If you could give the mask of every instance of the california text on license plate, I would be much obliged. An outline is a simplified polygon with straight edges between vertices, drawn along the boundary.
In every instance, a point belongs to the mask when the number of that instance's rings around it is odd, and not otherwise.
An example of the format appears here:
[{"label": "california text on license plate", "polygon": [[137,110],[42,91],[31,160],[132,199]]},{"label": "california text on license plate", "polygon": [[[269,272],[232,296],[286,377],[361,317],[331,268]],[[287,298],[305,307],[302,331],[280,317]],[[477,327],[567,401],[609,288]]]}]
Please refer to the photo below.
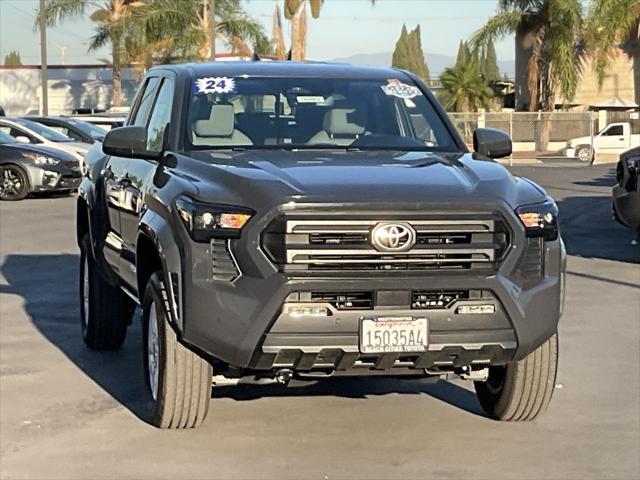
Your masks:
[{"label": "california text on license plate", "polygon": [[419,352],[426,351],[428,338],[427,319],[423,317],[416,318],[410,317],[390,317],[362,318],[360,330],[360,349],[361,353]]}]

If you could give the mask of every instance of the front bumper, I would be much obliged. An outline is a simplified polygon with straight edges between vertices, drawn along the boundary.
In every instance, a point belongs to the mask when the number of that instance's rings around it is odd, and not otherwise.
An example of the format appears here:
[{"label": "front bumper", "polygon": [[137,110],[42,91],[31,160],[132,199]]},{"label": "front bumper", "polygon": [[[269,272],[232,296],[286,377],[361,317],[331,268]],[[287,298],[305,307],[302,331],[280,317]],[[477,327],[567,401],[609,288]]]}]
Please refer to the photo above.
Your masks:
[{"label": "front bumper", "polygon": [[[382,272],[375,275],[345,272],[335,275],[301,277],[280,271],[271,263],[259,245],[260,233],[265,224],[254,225],[255,232],[243,232],[243,239],[230,244],[230,258],[223,262],[231,272],[237,267],[239,275],[211,278],[211,265],[217,261],[215,245],[196,244],[183,237],[190,245],[182,250],[182,265],[192,266],[191,271],[181,274],[169,272],[175,307],[183,341],[233,367],[244,369],[267,371],[286,367],[301,372],[331,371],[337,373],[424,373],[425,369],[451,368],[472,365],[502,364],[523,358],[555,333],[562,309],[565,255],[561,240],[538,242],[542,263],[539,277],[532,281],[522,274],[527,268],[529,242],[513,213],[509,221],[513,230],[511,247],[496,272],[458,271]],[[454,291],[483,292],[482,302],[490,302],[496,306],[495,314],[458,314],[455,309],[462,304],[478,302],[470,299],[438,309],[418,310],[412,308],[410,300],[388,303],[375,301],[367,310],[339,311],[329,305],[331,316],[317,318],[291,318],[284,313],[290,304],[302,305],[310,292],[372,292],[377,300],[386,291],[394,298],[410,299],[411,291]],[[364,355],[359,351],[359,322],[362,317],[388,316],[427,316],[429,326],[427,351],[422,353]]]},{"label": "front bumper", "polygon": [[46,168],[33,168],[31,181],[33,191],[39,192],[71,190],[78,188],[82,180],[82,176],[79,170],[64,168],[56,168],[54,165]]}]

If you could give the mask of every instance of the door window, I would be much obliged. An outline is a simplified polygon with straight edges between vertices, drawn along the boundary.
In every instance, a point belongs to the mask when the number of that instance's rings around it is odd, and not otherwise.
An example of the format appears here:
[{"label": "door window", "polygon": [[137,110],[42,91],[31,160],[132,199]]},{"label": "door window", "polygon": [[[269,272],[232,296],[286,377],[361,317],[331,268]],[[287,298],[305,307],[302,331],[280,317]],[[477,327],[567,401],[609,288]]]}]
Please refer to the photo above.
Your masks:
[{"label": "door window", "polygon": [[604,136],[623,136],[623,125],[614,125],[605,130],[602,134]]},{"label": "door window", "polygon": [[144,89],[140,95],[140,99],[135,113],[129,125],[145,126],[154,101],[157,88],[160,81],[158,77],[149,77],[146,83]]},{"label": "door window", "polygon": [[171,117],[174,89],[173,80],[169,78],[165,78],[158,94],[149,122],[147,130],[147,150],[150,152],[160,152],[163,147],[163,141],[166,128],[170,121]]}]

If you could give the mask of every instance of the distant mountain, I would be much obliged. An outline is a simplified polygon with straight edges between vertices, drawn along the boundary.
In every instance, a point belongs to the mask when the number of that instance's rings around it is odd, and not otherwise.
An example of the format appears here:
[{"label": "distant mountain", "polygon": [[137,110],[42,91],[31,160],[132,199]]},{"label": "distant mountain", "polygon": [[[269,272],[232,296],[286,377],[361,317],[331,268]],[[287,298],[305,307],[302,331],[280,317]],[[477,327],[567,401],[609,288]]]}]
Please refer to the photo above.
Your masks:
[{"label": "distant mountain", "polygon": [[[392,52],[383,52],[385,53],[357,54],[346,57],[336,58],[329,61],[348,63],[358,65],[362,65],[386,67],[391,66]],[[455,64],[456,57],[430,53],[426,53],[425,55],[430,73],[434,76],[439,76],[445,69]],[[509,60],[505,61],[497,61],[502,74],[506,73],[512,78],[514,77],[515,67],[515,60]]]}]

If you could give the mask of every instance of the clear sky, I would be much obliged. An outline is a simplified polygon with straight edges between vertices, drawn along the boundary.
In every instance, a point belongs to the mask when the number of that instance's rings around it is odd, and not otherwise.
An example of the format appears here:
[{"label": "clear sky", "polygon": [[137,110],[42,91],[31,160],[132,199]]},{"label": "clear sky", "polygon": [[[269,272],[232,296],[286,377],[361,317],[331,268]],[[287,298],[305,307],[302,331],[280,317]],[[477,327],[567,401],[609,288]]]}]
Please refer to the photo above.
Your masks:
[{"label": "clear sky", "polygon": [[[424,52],[455,56],[460,40],[469,38],[475,30],[481,27],[497,8],[497,0],[377,0],[375,6],[371,6],[369,0],[326,0],[319,19],[310,19],[308,26],[308,58],[320,60],[348,56],[360,53],[379,53],[392,51],[403,23],[412,29],[418,22],[421,26]],[[9,51],[18,50],[25,64],[39,64],[39,34],[33,30],[34,14],[38,0],[0,0],[0,63]],[[94,27],[88,18],[82,20],[66,22],[48,31],[49,63],[61,63],[63,49],[66,63],[97,63],[99,58],[109,58],[108,49],[87,53],[87,43]],[[249,13],[261,21],[270,36],[272,16],[275,0],[243,0],[243,4]],[[514,56],[514,43],[511,37],[497,43],[496,48],[499,60],[512,60]]]}]

